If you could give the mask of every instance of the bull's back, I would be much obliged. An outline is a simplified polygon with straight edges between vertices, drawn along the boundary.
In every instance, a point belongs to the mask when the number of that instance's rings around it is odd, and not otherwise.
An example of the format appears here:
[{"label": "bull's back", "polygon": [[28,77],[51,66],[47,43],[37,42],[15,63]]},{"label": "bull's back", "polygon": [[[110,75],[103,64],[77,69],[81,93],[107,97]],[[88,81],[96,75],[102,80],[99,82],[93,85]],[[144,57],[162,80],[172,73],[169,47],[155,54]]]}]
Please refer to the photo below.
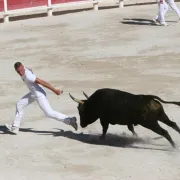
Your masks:
[{"label": "bull's back", "polygon": [[92,97],[92,101],[96,102],[94,103],[93,103],[96,110],[99,114],[99,118],[103,118],[107,120],[112,124],[119,124],[123,125],[132,124],[137,124],[137,120],[141,114],[143,110],[143,109],[150,100],[150,99],[143,95],[137,95],[122,91],[114,89],[110,89],[106,88],[107,89],[101,89],[96,91],[91,97]]},{"label": "bull's back", "polygon": [[94,103],[92,103],[95,109],[95,111],[99,113],[99,118],[102,118],[107,120],[110,121],[111,124],[120,124],[125,125],[129,123],[128,120],[133,118],[130,118],[131,114],[129,114],[130,109],[128,107],[126,103],[128,99],[134,95],[132,94],[117,90],[113,89],[101,89],[99,90],[98,90],[93,94],[89,100],[93,102]]}]

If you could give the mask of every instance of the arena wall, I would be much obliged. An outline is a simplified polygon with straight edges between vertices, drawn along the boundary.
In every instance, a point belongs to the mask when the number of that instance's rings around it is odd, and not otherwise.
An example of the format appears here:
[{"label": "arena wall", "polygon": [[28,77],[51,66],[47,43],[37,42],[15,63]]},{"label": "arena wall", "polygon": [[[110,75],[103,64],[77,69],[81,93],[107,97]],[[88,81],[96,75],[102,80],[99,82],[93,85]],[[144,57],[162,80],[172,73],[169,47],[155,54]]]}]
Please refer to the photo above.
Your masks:
[{"label": "arena wall", "polygon": [[42,12],[47,14],[47,16],[52,16],[54,11],[58,9],[60,12],[62,7],[63,8],[67,10],[70,9],[74,9],[72,10],[78,9],[91,8],[95,10],[99,10],[99,7],[116,6],[120,8],[123,8],[124,6],[133,5],[151,4],[156,3],[156,0],[0,0],[0,16],[1,22],[9,22],[11,17],[24,16],[28,14],[33,14],[42,13]]}]

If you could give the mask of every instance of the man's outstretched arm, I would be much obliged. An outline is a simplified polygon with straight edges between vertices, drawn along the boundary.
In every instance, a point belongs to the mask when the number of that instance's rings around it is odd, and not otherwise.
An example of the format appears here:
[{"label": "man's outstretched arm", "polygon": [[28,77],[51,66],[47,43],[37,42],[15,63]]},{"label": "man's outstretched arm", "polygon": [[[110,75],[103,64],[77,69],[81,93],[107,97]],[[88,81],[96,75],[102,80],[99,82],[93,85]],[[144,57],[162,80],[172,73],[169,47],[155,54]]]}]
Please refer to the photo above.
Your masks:
[{"label": "man's outstretched arm", "polygon": [[39,84],[47,88],[52,91],[56,94],[58,95],[62,94],[63,91],[58,90],[60,89],[55,89],[55,88],[45,81],[41,79],[37,78],[36,77],[35,83]]}]

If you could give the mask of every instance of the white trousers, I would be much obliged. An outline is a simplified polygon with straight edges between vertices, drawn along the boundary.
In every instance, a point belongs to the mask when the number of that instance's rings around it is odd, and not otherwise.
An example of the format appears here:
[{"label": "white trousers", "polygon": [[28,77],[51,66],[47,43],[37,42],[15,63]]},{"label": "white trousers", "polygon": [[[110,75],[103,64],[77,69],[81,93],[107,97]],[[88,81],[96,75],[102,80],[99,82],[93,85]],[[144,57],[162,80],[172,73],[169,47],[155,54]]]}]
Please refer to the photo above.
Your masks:
[{"label": "white trousers", "polygon": [[163,0],[163,3],[160,2],[160,0],[157,0],[159,11],[156,17],[156,19],[160,21],[161,23],[165,23],[165,14],[167,13],[168,9],[168,3],[170,7],[177,13],[179,18],[180,18],[180,11],[176,5],[174,1],[175,0]]},{"label": "white trousers", "polygon": [[156,18],[161,24],[165,24],[165,15],[168,10],[168,4],[164,1],[166,0],[163,0],[162,4],[160,1],[161,0],[157,0],[158,6],[158,8],[159,10],[157,15]]},{"label": "white trousers", "polygon": [[63,114],[56,111],[52,109],[45,95],[40,96],[42,97],[37,98],[33,98],[31,95],[31,93],[28,93],[19,100],[16,105],[16,113],[14,121],[12,125],[17,127],[21,127],[20,126],[21,119],[24,113],[24,108],[33,102],[36,101],[41,109],[45,114],[47,117],[51,118],[64,122],[66,124],[70,124],[70,122],[71,118],[66,115]]},{"label": "white trousers", "polygon": [[175,0],[166,0],[166,1],[172,9],[173,10],[178,14],[178,15],[180,19],[180,11],[174,1]]}]

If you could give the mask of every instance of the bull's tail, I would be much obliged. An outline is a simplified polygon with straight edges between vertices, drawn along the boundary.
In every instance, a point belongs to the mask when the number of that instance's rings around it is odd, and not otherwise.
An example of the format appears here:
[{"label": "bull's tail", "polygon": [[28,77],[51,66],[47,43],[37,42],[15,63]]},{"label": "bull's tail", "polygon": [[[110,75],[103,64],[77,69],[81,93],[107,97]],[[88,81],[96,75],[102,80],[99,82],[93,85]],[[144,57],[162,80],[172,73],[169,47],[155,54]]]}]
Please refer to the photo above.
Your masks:
[{"label": "bull's tail", "polygon": [[168,104],[174,104],[180,106],[180,102],[174,101],[165,101],[160,98],[160,97],[153,95],[147,95],[150,97],[154,99],[156,99],[163,103]]}]

